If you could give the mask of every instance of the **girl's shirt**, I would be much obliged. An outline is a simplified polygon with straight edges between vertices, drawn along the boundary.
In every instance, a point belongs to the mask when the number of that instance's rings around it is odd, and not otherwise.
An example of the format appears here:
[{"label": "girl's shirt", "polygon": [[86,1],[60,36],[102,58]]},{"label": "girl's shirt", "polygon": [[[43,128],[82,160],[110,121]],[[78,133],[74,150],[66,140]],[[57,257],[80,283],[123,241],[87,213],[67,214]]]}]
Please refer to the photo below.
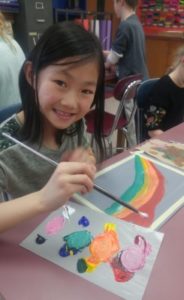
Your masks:
[{"label": "girl's shirt", "polygon": [[[41,189],[47,182],[54,171],[55,167],[34,154],[25,149],[19,145],[15,144],[7,139],[1,135],[0,138],[0,193],[5,192],[12,196],[11,198],[21,197],[22,196],[36,191]],[[49,149],[44,146],[40,148],[36,144],[24,143],[37,151],[57,162],[60,162],[62,158],[62,154],[67,151],[74,149],[78,146],[78,134],[70,136],[66,135],[63,136],[61,146],[56,150]],[[15,115],[10,118],[1,124],[0,128],[0,132],[6,132],[12,136],[16,137],[21,125]],[[85,130],[85,126],[83,126],[82,139],[82,144],[85,148],[89,147],[87,136]]]},{"label": "girl's shirt", "polygon": [[159,129],[164,131],[175,126],[184,121],[184,89],[177,86],[171,79],[168,74],[160,78],[156,83],[150,93],[149,98],[144,111],[145,125],[148,131]]}]

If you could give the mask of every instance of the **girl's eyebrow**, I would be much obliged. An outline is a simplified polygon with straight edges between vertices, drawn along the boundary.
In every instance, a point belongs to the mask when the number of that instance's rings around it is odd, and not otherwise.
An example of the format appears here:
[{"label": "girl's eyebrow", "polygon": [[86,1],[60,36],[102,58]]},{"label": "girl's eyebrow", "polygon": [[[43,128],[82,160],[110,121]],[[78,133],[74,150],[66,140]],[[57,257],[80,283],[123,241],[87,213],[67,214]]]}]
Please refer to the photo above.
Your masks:
[{"label": "girl's eyebrow", "polygon": [[97,81],[85,81],[84,83],[89,86],[93,86],[96,87],[97,83]]},{"label": "girl's eyebrow", "polygon": [[[58,70],[58,74],[61,72],[66,76],[73,79],[72,72],[69,71],[67,67],[67,69],[60,70],[62,69]],[[84,84],[92,86],[95,86],[95,88],[97,84],[97,80],[93,80],[89,81],[85,81]],[[59,66],[58,64],[57,66]]]}]

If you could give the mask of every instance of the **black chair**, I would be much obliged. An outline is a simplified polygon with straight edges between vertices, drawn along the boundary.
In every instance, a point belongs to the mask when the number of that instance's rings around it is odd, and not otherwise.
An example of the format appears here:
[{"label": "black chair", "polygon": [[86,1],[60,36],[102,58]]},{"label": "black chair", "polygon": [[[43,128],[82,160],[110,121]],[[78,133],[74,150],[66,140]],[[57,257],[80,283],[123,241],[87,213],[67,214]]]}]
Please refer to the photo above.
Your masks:
[{"label": "black chair", "polygon": [[21,109],[21,104],[19,103],[15,104],[14,104],[0,110],[0,123],[1,123],[10,117],[14,114],[20,111]]},{"label": "black chair", "polygon": [[144,141],[147,137],[147,132],[144,123],[144,108],[147,101],[150,93],[153,87],[158,80],[160,78],[152,78],[144,81],[140,84],[137,90],[137,94],[136,96],[138,108],[136,114],[136,123],[137,139],[137,143],[140,143]]}]

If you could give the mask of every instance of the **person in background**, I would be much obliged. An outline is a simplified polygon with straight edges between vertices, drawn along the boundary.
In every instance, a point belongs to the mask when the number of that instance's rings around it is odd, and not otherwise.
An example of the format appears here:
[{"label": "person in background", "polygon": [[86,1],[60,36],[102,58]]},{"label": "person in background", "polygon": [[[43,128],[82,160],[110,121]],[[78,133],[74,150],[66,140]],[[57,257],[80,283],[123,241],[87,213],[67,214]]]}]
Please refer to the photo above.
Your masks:
[{"label": "person in background", "polygon": [[37,151],[58,163],[56,167],[1,135],[0,136],[0,192],[7,192],[14,200],[0,202],[0,232],[4,231],[27,219],[44,212],[48,212],[63,206],[74,193],[78,192],[83,194],[92,190],[96,167],[96,159],[88,142],[84,118],[93,105],[96,112],[95,138],[101,155],[103,155],[102,124],[104,108],[104,60],[100,42],[94,34],[87,31],[81,26],[72,22],[62,22],[52,26],[42,35],[37,44],[28,56],[21,70],[19,80],[22,103],[22,111],[3,122],[0,127],[0,133],[5,132],[18,139]]},{"label": "person in background", "polygon": [[[142,74],[143,80],[148,79],[148,72],[146,64],[145,45],[145,37],[142,25],[139,20],[136,14],[136,8],[139,0],[114,0],[114,11],[116,15],[121,21],[118,28],[114,41],[112,43],[112,49],[109,51],[105,51],[104,53],[106,57],[105,66],[106,69],[114,69],[114,66],[116,66],[116,70],[117,78],[120,79],[129,75],[139,74],[138,73]],[[130,147],[135,145],[136,143],[135,124],[132,123],[128,128],[129,142]],[[126,104],[125,112],[128,118],[132,110],[132,103],[130,102]]]},{"label": "person in background", "polygon": [[7,107],[20,102],[20,96],[18,82],[19,73],[22,65],[25,59],[25,56],[23,51],[12,35],[12,31],[10,30],[10,26],[3,15],[0,11],[0,55],[1,59],[0,68],[0,109],[3,109]]},{"label": "person in background", "polygon": [[145,107],[144,112],[145,125],[148,132],[148,137],[156,137],[160,135],[164,131],[175,126],[184,121],[184,46],[180,46],[177,50],[174,56],[174,59],[168,73],[160,78],[154,85],[150,92],[148,100]]}]

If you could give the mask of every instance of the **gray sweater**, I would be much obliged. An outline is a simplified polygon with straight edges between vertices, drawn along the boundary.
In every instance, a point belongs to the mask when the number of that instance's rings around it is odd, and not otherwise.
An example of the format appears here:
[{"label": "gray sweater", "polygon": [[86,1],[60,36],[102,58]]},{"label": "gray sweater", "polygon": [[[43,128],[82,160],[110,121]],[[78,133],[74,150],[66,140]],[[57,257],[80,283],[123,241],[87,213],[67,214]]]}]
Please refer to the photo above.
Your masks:
[{"label": "gray sweater", "polygon": [[114,40],[112,46],[112,50],[120,55],[124,55],[119,59],[118,66],[118,75],[119,79],[125,76],[141,73],[144,79],[148,79],[148,72],[146,64],[145,51],[145,38],[142,26],[137,16],[135,14],[130,16],[125,20],[121,21]]},{"label": "gray sweater", "polygon": [[[55,169],[55,166],[53,166],[39,157],[25,149],[19,145],[15,144],[7,139],[7,138],[0,135],[0,193],[5,192],[9,194],[13,198],[19,197],[36,191],[42,188],[47,182]],[[52,150],[45,147],[38,148],[38,145],[34,144],[27,144],[32,148],[38,151],[44,155],[48,157],[57,162],[61,162],[62,155],[65,151],[75,149],[78,145],[78,138],[77,134],[73,136],[64,135],[62,143],[60,148],[56,150]],[[20,129],[20,125],[15,115],[14,115],[0,125],[0,133],[4,131],[12,135],[12,136],[16,136],[16,132]],[[87,137],[84,127],[82,145],[88,147]]]}]

